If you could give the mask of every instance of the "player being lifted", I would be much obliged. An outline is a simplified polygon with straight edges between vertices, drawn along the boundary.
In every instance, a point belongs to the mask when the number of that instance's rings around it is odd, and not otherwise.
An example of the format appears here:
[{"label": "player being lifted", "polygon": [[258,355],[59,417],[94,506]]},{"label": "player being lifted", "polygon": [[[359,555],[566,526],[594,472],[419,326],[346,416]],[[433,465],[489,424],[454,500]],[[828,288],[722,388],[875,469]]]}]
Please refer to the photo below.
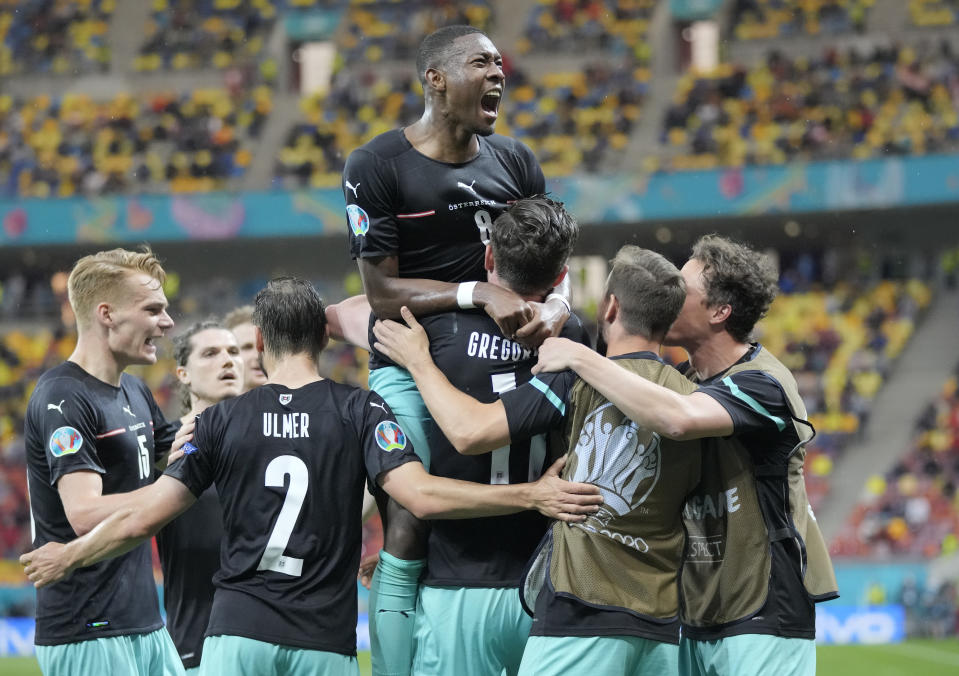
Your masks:
[{"label": "player being lifted", "polygon": [[[197,672],[201,660],[204,635],[209,618],[215,589],[212,580],[220,565],[220,545],[223,535],[222,510],[215,490],[212,486],[199,496],[195,504],[159,532],[156,537],[164,584],[164,604],[167,614],[167,627],[187,673]],[[182,424],[192,424],[196,416],[214,404],[241,394],[244,381],[244,367],[235,335],[217,321],[203,321],[192,325],[173,339],[174,357],[177,365],[176,373],[186,413],[179,419]]]},{"label": "player being lifted", "polygon": [[[128,500],[128,492],[153,482],[155,464],[165,456],[174,438],[175,427],[165,421],[145,383],[123,371],[130,365],[156,363],[156,341],[173,327],[162,286],[166,273],[151,251],[139,252],[115,249],[80,258],[68,278],[68,296],[77,321],[77,346],[67,361],[42,375],[27,405],[25,437],[34,547],[66,541],[89,531]],[[182,665],[160,617],[149,544],[142,544],[117,558],[83,569],[70,581],[38,590],[35,640],[40,667],[47,676],[72,676],[83,673],[182,674]]]},{"label": "player being lifted", "polygon": [[[376,317],[397,319],[404,304],[419,316],[462,308],[481,307],[499,326],[503,335],[536,346],[548,335],[558,335],[570,311],[564,296],[535,307],[509,290],[484,282],[483,254],[494,219],[514,200],[546,192],[544,176],[531,150],[519,141],[493,133],[505,87],[501,56],[488,37],[475,28],[460,25],[441,28],[423,39],[415,63],[424,92],[424,113],[414,125],[381,134],[351,154],[342,175],[353,257],[357,261],[366,294]],[[402,529],[410,534],[409,542],[387,536],[371,592],[371,631],[373,635],[374,671],[380,676],[401,676],[409,672],[409,650],[418,578],[423,567],[423,528],[406,520]],[[388,402],[429,470],[428,414],[408,373],[373,352],[370,362],[370,386]],[[388,521],[404,518],[403,514],[390,513]]]},{"label": "player being lifted", "polygon": [[546,341],[536,369],[549,371],[571,368],[640,424],[671,438],[706,438],[701,483],[684,513],[690,543],[681,578],[684,607],[679,673],[692,675],[721,673],[807,676],[815,673],[815,603],[839,596],[826,545],[806,496],[803,471],[804,448],[814,435],[795,381],[788,369],[750,336],[757,321],[765,314],[777,291],[777,271],[768,259],[748,247],[713,234],[699,239],[682,270],[687,289],[686,303],[665,341],[685,348],[691,360],[680,367],[700,388],[684,396],[628,374],[614,379],[615,365],[567,340]]},{"label": "player being lifted", "polygon": [[310,283],[285,277],[271,282],[257,297],[254,314],[258,345],[270,380],[266,385],[212,407],[202,413],[194,430],[185,425],[180,434],[193,432],[193,442],[156,483],[128,496],[128,503],[91,532],[67,545],[53,542],[20,558],[29,577],[41,587],[72,571],[131,549],[193,503],[212,482],[216,484],[224,514],[225,541],[200,673],[262,674],[303,672],[356,675],[355,642],[356,606],[355,579],[360,547],[360,513],[363,479],[380,486],[421,518],[503,514],[533,507],[571,521],[593,512],[600,500],[593,486],[565,482],[557,477],[559,462],[537,483],[507,486],[486,486],[429,476],[422,468],[404,432],[377,394],[319,378],[316,361],[326,341],[323,304]]},{"label": "player being lifted", "polygon": [[[410,369],[435,420],[462,454],[483,454],[512,441],[558,428],[566,434],[570,458],[565,475],[599,485],[605,501],[599,512],[571,529],[554,523],[523,580],[523,602],[535,619],[519,673],[546,676],[580,673],[586,664],[597,674],[654,675],[676,673],[678,659],[679,607],[677,580],[685,541],[681,514],[685,500],[699,480],[700,444],[671,442],[633,422],[594,389],[568,372],[544,375],[501,395],[500,402],[484,403],[455,388],[429,356],[427,337],[418,322],[404,310],[410,329],[389,320],[374,327],[380,349]],[[610,379],[633,373],[685,393],[696,389],[678,371],[663,363],[658,354],[663,337],[684,303],[684,284],[678,269],[657,253],[626,245],[615,256],[598,316],[599,330],[615,367]]]}]

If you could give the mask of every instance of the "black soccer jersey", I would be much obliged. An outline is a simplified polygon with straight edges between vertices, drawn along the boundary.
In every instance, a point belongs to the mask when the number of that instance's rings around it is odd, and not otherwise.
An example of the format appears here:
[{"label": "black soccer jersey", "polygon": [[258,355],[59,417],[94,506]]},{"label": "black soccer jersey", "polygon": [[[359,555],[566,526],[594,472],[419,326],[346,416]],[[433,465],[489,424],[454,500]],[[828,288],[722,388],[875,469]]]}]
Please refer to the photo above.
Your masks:
[{"label": "black soccer jersey", "polygon": [[198,497],[215,481],[223,512],[225,536],[219,571],[214,578],[216,591],[206,635],[233,635],[293,647],[355,655],[357,610],[356,579],[360,553],[362,490],[364,478],[373,483],[385,472],[417,459],[406,437],[379,395],[324,379],[294,390],[272,383],[209,408],[199,416],[193,443],[199,449],[179,459],[165,473],[183,482]]},{"label": "black soccer jersey", "polygon": [[[399,277],[428,279],[446,282],[486,281],[483,254],[493,221],[515,200],[545,192],[545,179],[532,151],[519,141],[500,135],[479,137],[479,152],[472,160],[459,164],[442,163],[423,155],[410,144],[402,130],[394,130],[378,136],[351,154],[343,173],[352,258],[398,256]],[[371,355],[371,369],[392,363],[374,351]]]},{"label": "black soccer jersey", "polygon": [[[29,401],[25,423],[25,436],[34,548],[49,542],[67,542],[77,536],[67,519],[57,488],[58,479],[74,471],[93,471],[101,474],[104,494],[129,492],[153,481],[155,460],[168,451],[177,427],[165,420],[146,385],[139,379],[124,373],[117,388],[92,376],[73,362],[65,362],[42,375]],[[35,640],[37,645],[55,645],[115,635],[148,633],[162,627],[152,570],[150,545],[145,543],[125,554],[75,571],[70,578],[37,591],[37,620]]]},{"label": "black soccer jersey", "polygon": [[220,545],[223,535],[222,511],[215,488],[211,486],[200,495],[196,503],[161,530],[156,537],[164,581],[164,605],[167,615],[167,628],[185,668],[199,667],[204,636],[210,615],[214,594],[213,577],[220,567]]},{"label": "black soccer jersey", "polygon": [[[425,584],[470,587],[509,587],[518,585],[526,563],[546,529],[548,520],[537,512],[525,511],[513,515],[463,520],[436,520],[431,524]],[[536,361],[536,353],[502,336],[493,320],[480,311],[445,313],[424,318],[422,323],[430,338],[431,353],[437,365],[457,388],[485,403],[494,402],[500,394],[527,382],[531,376],[530,370]],[[550,443],[547,434],[514,437],[513,444],[486,454],[470,456],[460,455],[436,426],[431,437],[431,474],[485,484],[523,483],[539,478],[548,464],[565,450],[563,443]],[[572,315],[566,324],[561,335],[588,344],[588,337],[578,317]]]}]

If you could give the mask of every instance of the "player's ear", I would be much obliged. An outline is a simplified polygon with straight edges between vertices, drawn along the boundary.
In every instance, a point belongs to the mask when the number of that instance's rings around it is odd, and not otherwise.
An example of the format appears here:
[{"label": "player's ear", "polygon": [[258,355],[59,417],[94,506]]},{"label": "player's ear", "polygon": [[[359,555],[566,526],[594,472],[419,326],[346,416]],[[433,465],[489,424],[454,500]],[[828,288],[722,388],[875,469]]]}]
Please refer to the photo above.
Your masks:
[{"label": "player's ear", "polygon": [[321,352],[326,348],[329,342],[330,336],[330,328],[328,323],[324,327],[323,336],[320,349]]},{"label": "player's ear", "polygon": [[493,272],[495,268],[495,263],[492,251],[492,248],[490,244],[487,244],[485,249],[484,260],[484,266],[487,272]]},{"label": "player's ear", "polygon": [[105,302],[101,302],[96,307],[94,311],[95,316],[98,322],[109,327],[113,325],[113,313],[114,309],[110,303]]},{"label": "player's ear", "polygon": [[428,68],[425,73],[426,85],[431,89],[437,92],[445,92],[446,87],[445,74],[440,70],[433,68]]},{"label": "player's ear", "polygon": [[255,339],[254,341],[256,350],[261,353],[265,351],[263,338],[261,330],[258,326],[254,326],[255,335]]},{"label": "player's ear", "polygon": [[720,324],[725,322],[732,315],[732,307],[728,304],[723,304],[721,305],[711,306],[712,313],[710,317],[710,323],[715,324]]},{"label": "player's ear", "polygon": [[602,309],[602,319],[611,325],[617,318],[619,310],[619,302],[615,294],[610,293],[605,301],[604,306]]},{"label": "player's ear", "polygon": [[178,366],[175,370],[175,374],[179,382],[185,385],[189,385],[189,377],[186,369],[182,366]]},{"label": "player's ear", "polygon": [[554,288],[560,285],[560,284],[567,275],[569,269],[568,265],[564,265],[562,270],[552,284]]}]

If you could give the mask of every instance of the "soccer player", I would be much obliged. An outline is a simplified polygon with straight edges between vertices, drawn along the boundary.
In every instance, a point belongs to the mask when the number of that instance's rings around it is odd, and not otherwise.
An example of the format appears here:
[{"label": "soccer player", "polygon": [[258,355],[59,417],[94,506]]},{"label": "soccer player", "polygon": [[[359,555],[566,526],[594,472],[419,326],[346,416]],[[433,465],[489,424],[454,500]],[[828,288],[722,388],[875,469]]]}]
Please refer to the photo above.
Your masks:
[{"label": "soccer player", "polygon": [[[43,374],[30,398],[25,419],[25,439],[34,546],[67,541],[85,533],[124,504],[130,491],[152,483],[155,465],[168,453],[176,428],[165,420],[144,382],[124,372],[128,365],[156,363],[156,341],[173,327],[162,286],[166,273],[151,251],[137,252],[115,249],[80,258],[68,277],[68,298],[77,320],[77,346],[67,361]],[[149,544],[142,544],[120,557],[79,570],[74,579],[38,590],[35,641],[39,666],[47,676],[72,676],[79,673],[182,674],[180,660],[160,617]]]},{"label": "soccer player", "polygon": [[[410,369],[436,422],[463,454],[485,453],[503,444],[556,428],[566,432],[570,460],[564,474],[599,485],[605,502],[597,514],[571,528],[554,523],[531,564],[522,586],[523,602],[534,618],[519,673],[543,676],[579,673],[585,665],[596,674],[653,675],[676,673],[678,660],[679,610],[677,580],[685,542],[682,519],[684,501],[699,481],[700,451],[699,442],[673,442],[634,423],[594,389],[569,372],[545,375],[504,394],[495,403],[483,403],[456,389],[430,359],[426,338],[418,322],[409,315],[410,330],[394,322],[379,322],[374,330],[382,350]],[[611,379],[630,372],[685,393],[696,389],[678,372],[657,356],[663,337],[684,303],[684,284],[678,269],[657,253],[626,245],[615,256],[598,316],[600,331],[616,370]]]},{"label": "soccer player", "polygon": [[[418,316],[461,308],[481,307],[499,325],[502,335],[537,346],[546,335],[558,335],[569,314],[569,304],[561,294],[536,308],[513,292],[485,282],[484,251],[493,222],[511,201],[545,192],[545,178],[531,150],[520,142],[494,133],[505,84],[501,55],[486,35],[471,26],[442,27],[422,40],[415,65],[424,91],[424,114],[411,126],[383,133],[350,154],[342,175],[353,258],[357,260],[366,295],[377,318],[398,318],[400,306],[407,306]],[[381,598],[394,599],[385,614],[371,607],[371,630],[389,644],[384,654],[391,664],[382,669],[378,649],[374,667],[378,676],[404,676],[409,670],[406,646],[410,645],[417,577],[424,564],[418,542],[424,537],[421,525],[403,522],[412,543],[387,536],[383,549],[392,556],[381,559],[373,584],[373,605]],[[370,362],[370,386],[387,401],[429,470],[429,416],[408,374],[373,351]]]},{"label": "soccer player", "polygon": [[[167,614],[167,627],[187,673],[197,673],[201,660],[204,634],[209,618],[214,594],[213,577],[220,567],[220,545],[223,534],[222,512],[215,489],[211,486],[199,496],[195,504],[161,530],[156,537],[164,580],[164,603]],[[243,387],[243,364],[236,338],[232,332],[216,321],[197,322],[173,339],[176,374],[187,413],[180,418],[181,424],[191,424],[199,414],[212,405],[240,394]]]},{"label": "soccer player", "polygon": [[700,388],[685,396],[636,377],[621,375],[614,364],[566,340],[547,340],[540,352],[537,371],[572,369],[638,423],[674,440],[709,437],[703,457],[702,482],[684,511],[689,544],[681,578],[684,607],[679,672],[692,675],[717,673],[810,675],[815,673],[815,603],[838,596],[835,577],[825,544],[806,496],[803,474],[804,447],[814,434],[793,376],[783,364],[750,337],[756,322],[765,314],[777,291],[777,273],[768,259],[748,247],[715,235],[700,238],[682,270],[688,292],[685,304],[665,341],[686,348],[691,360],[681,368]]},{"label": "soccer player", "polygon": [[66,545],[51,543],[20,558],[29,577],[40,587],[76,569],[132,548],[193,503],[212,482],[216,484],[223,509],[226,536],[201,666],[203,674],[358,673],[355,655],[356,596],[355,579],[360,547],[360,512],[363,479],[378,484],[421,517],[455,517],[509,513],[532,506],[570,521],[595,511],[599,499],[593,486],[564,482],[555,475],[559,462],[537,483],[509,486],[485,486],[428,476],[402,430],[378,394],[319,378],[316,361],[326,341],[323,304],[310,283],[285,277],[272,282],[257,295],[254,313],[258,345],[270,380],[266,385],[212,407],[202,413],[193,431],[186,425],[180,432],[193,432],[193,442],[157,482],[129,496],[129,503],[88,534]]},{"label": "soccer player", "polygon": [[240,353],[244,368],[244,381],[242,393],[266,383],[267,377],[262,368],[260,361],[260,354],[255,347],[255,331],[252,321],[253,306],[245,305],[232,310],[223,319],[224,326],[233,332],[239,345]]}]

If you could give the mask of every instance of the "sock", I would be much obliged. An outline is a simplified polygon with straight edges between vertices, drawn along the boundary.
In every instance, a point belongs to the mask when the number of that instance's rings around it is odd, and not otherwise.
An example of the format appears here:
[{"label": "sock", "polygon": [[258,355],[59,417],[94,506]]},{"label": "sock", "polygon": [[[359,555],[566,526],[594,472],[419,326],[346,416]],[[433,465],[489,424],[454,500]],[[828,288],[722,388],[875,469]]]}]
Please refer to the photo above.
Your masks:
[{"label": "sock", "polygon": [[381,550],[380,559],[373,576],[369,596],[369,627],[371,646],[371,663],[373,676],[410,676],[413,654],[413,634],[419,578],[425,565],[426,560],[405,560],[397,558]]}]

